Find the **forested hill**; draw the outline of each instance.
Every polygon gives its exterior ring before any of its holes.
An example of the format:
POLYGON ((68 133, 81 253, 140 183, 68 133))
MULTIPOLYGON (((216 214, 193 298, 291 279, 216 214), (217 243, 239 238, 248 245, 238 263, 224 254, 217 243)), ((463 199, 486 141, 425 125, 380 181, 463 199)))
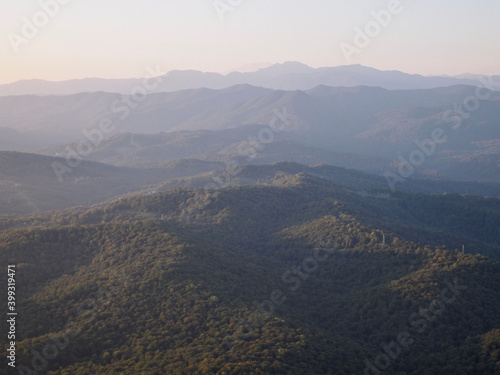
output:
MULTIPOLYGON (((221 154, 214 160, 200 160, 191 158, 158 162, 140 163, 132 167, 120 167, 94 162, 82 161, 73 163, 64 158, 14 152, 0 152, 0 215, 8 215, 37 213, 80 206, 90 206, 124 197, 174 189, 181 187, 204 187, 208 184, 220 186, 235 185, 253 185, 263 182, 272 182, 276 174, 288 175, 302 173, 322 178, 356 191, 387 190, 389 185, 385 177, 365 173, 357 170, 321 164, 311 166, 290 162, 280 162, 267 165, 246 165, 242 157, 229 160, 221 154)), ((423 179, 409 178, 393 186, 398 190, 431 194, 454 193, 500 197, 500 184, 488 182, 460 182, 441 179, 423 179)))
POLYGON ((25 225, 14 220, 4 221, 0 239, 0 263, 15 264, 18 289, 18 364, 26 373, 71 374, 284 374, 497 374, 500 370, 500 264, 492 258, 498 257, 499 200, 453 195, 433 195, 398 193, 390 195, 361 194, 319 177, 300 173, 293 175, 280 174, 256 186, 230 187, 215 191, 184 189, 120 200, 91 210, 77 209, 18 220, 27 220, 24 229, 7 229, 25 225), (462 255, 461 244, 465 242, 467 251, 462 255), (465 223, 463 212, 471 219, 465 223))

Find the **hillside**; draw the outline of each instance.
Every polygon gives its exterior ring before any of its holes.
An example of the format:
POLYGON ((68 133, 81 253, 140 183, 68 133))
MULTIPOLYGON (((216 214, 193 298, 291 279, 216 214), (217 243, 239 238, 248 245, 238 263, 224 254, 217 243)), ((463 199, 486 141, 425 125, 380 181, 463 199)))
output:
POLYGON ((66 159, 39 155, 13 152, 0 152, 0 214, 24 214, 44 212, 48 210, 61 209, 80 205, 87 206, 103 202, 109 199, 131 194, 146 193, 152 190, 151 185, 160 183, 172 178, 178 178, 222 168, 223 164, 219 163, 199 161, 173 161, 158 168, 121 168, 104 164, 84 161, 78 162, 73 160, 70 168, 66 159))
POLYGON ((48 374, 109 374, 113 373, 182 374, 337 374, 372 373, 375 365, 388 374, 494 374, 500 370, 498 351, 500 344, 500 263, 475 253, 490 249, 498 260, 500 244, 497 231, 500 215, 500 201, 456 196, 430 196, 399 193, 392 197, 362 196, 320 177, 300 173, 287 175, 277 174, 272 181, 258 186, 232 187, 206 193, 188 189, 125 199, 97 208, 49 215, 35 227, 1 232, 0 263, 17 265, 16 278, 19 291, 18 364, 48 374), (471 236, 465 255, 455 245, 464 236, 471 236), (478 226, 466 226, 467 217, 452 214, 465 211, 478 226), (56 355, 47 348, 56 342, 56 355))
POLYGON ((217 91, 208 89, 188 90, 172 93, 151 94, 137 101, 132 96, 101 92, 85 93, 63 96, 37 96, 33 95, 0 97, 0 119, 3 127, 13 129, 28 136, 35 136, 38 140, 38 148, 53 144, 81 141, 83 129, 89 131, 100 128, 104 120, 107 125, 106 129, 111 129, 105 136, 128 131, 152 134, 172 130, 197 115, 215 108, 225 107, 243 103, 262 95, 270 90, 243 85, 217 91))
MULTIPOLYGON (((208 185, 219 187, 234 185, 252 185, 272 181, 277 173, 294 174, 301 172, 320 177, 358 192, 369 192, 375 189, 387 191, 388 185, 384 177, 364 173, 356 170, 325 165, 309 166, 289 162, 267 165, 246 165, 246 158, 231 156, 222 152, 200 160, 192 158, 176 160, 168 160, 164 153, 173 152, 186 153, 195 152, 197 143, 202 150, 203 140, 209 138, 205 133, 202 137, 185 137, 192 140, 191 148, 187 147, 171 150, 164 145, 161 137, 155 137, 161 142, 159 146, 125 148, 130 141, 145 142, 144 137, 124 136, 115 140, 118 145, 122 145, 121 163, 134 165, 134 167, 119 167, 95 162, 70 160, 34 154, 10 152, 0 152, 0 215, 33 214, 79 206, 86 207, 133 195, 161 192, 183 187, 204 188, 208 185)), ((455 193, 499 197, 500 185, 495 183, 467 182, 458 183, 450 180, 436 179, 409 179, 397 186, 397 191, 431 193, 455 193)), ((278 156, 289 155, 289 159, 313 163, 320 162, 327 152, 304 148, 302 154, 294 154, 299 148, 289 144, 279 150, 278 156)), ((337 164, 358 167, 368 159, 351 157, 347 154, 330 153, 331 159, 337 164)), ((269 147, 254 163, 270 162, 281 159, 273 155, 275 147, 269 147)), ((106 153, 109 147, 95 153, 111 160, 120 160, 120 153, 106 153)), ((219 140, 219 147, 223 148, 223 140, 219 140)), ((172 139, 169 135, 163 139, 172 139)))
POLYGON ((464 111, 463 102, 468 98, 476 98, 477 89, 469 85, 420 90, 388 90, 370 87, 336 87, 318 86, 308 91, 285 91, 265 89, 248 85, 237 85, 223 90, 200 89, 147 95, 138 102, 133 97, 100 92, 67 96, 22 96, 0 97, 0 120, 8 141, 0 145, 7 150, 28 150, 52 156, 65 156, 68 152, 68 147, 90 149, 86 156, 89 160, 123 166, 191 157, 202 159, 220 153, 232 157, 247 156, 244 150, 255 149, 261 162, 292 161, 304 163, 324 163, 360 169, 381 174, 387 171, 395 173, 412 158, 416 167, 413 177, 432 176, 460 181, 474 180, 500 182, 498 170, 500 164, 498 120, 500 113, 500 93, 489 91, 487 99, 479 101, 473 111, 464 111), (424 148, 436 130, 442 136, 430 151, 424 148), (298 159, 304 152, 311 154, 311 161, 298 159), (37 139, 37 147, 33 149, 33 139, 37 139), (239 147, 245 142, 254 146, 239 147))

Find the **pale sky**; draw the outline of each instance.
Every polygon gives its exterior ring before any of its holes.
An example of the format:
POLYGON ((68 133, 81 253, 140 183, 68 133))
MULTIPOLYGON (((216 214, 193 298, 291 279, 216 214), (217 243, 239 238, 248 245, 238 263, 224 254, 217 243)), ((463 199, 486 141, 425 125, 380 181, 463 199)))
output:
POLYGON ((0 84, 26 79, 62 80, 87 77, 124 78, 146 76, 146 66, 160 66, 163 71, 193 69, 204 71, 225 72, 250 64, 298 61, 314 67, 343 65, 354 63, 385 70, 393 70, 430 75, 474 73, 500 75, 500 0, 400 0, 400 10, 379 33, 375 28, 370 44, 351 55, 351 61, 347 61, 340 47, 341 42, 354 45, 355 28, 364 29, 373 18, 372 12, 387 9, 389 3, 396 0, 219 0, 219 3, 239 4, 225 14, 222 23, 214 7, 214 0, 3 0, 0 5, 0 84), (40 7, 42 3, 64 3, 50 15, 40 7), (26 34, 26 21, 34 24, 36 35, 26 34), (12 38, 17 42, 18 52, 13 47, 12 38))

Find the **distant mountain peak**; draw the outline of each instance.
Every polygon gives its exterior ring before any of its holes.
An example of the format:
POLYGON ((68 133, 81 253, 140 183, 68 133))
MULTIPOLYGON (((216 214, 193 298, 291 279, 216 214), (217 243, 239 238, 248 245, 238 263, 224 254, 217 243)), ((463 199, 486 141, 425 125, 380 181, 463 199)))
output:
POLYGON ((301 74, 308 73, 314 71, 315 69, 309 66, 299 62, 291 61, 287 61, 289 62, 275 64, 267 68, 261 69, 257 72, 271 72, 285 74, 295 74, 293 73, 301 74))

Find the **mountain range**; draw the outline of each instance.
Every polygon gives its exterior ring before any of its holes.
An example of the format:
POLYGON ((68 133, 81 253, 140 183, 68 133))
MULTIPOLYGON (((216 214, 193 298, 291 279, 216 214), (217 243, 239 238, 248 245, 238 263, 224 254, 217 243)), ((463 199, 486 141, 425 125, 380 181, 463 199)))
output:
MULTIPOLYGON (((210 374, 377 375, 500 374, 500 94, 493 83, 476 76, 427 77, 354 66, 315 69, 299 63, 284 63, 248 73, 215 74, 190 71, 150 72, 150 81, 89 79, 62 82, 26 81, 0 86, 0 266, 1 285, 15 285, 15 297, 0 299, 0 311, 16 310, 9 334, 0 336, 0 348, 15 354, 16 373, 63 375, 151 374, 206 375, 210 374)), ((8 373, 2 359, 0 373, 8 373)))
POLYGON ((132 166, 139 162, 163 161, 182 158, 244 159, 248 162, 294 161, 304 163, 324 163, 354 168, 376 173, 395 172, 417 154, 420 158, 412 175, 459 180, 499 181, 500 137, 498 122, 500 115, 500 93, 488 91, 488 98, 477 102, 477 108, 470 112, 464 109, 465 99, 476 98, 477 88, 470 86, 458 86, 421 90, 389 90, 372 87, 339 87, 319 86, 307 91, 290 91, 274 90, 239 84, 222 90, 200 89, 148 95, 137 103, 131 97, 110 93, 84 93, 66 96, 20 96, 0 97, 1 150, 28 151, 63 157, 83 147, 85 160, 132 166), (440 143, 429 144, 436 130, 439 134, 440 143), (105 135, 100 129, 104 124, 108 131, 105 135), (294 147, 303 151, 294 152, 294 147))
MULTIPOLYGON (((195 188, 207 190, 219 189, 231 186, 253 186, 263 183, 270 183, 279 175, 293 175, 302 173, 334 183, 359 196, 386 195, 391 193, 384 176, 369 174, 353 169, 319 164, 311 166, 292 162, 284 162, 260 165, 230 164, 223 158, 213 160, 183 159, 158 162, 149 162, 137 163, 134 167, 124 166, 115 166, 96 162, 84 161, 74 169, 61 174, 59 180, 54 166, 62 166, 66 161, 62 158, 13 152, 0 152, 0 211, 3 215, 36 214, 44 215, 48 211, 60 209, 69 209, 76 206, 89 207, 98 205, 132 196, 144 195, 184 188, 195 188)), ((458 194, 479 196, 500 197, 500 184, 484 182, 462 182, 440 179, 409 178, 404 183, 398 184, 396 191, 410 193, 443 194, 458 194)), ((298 149, 291 144, 290 154, 298 149)))
MULTIPOLYGON (((352 65, 332 67, 313 68, 298 62, 287 62, 282 64, 277 64, 251 72, 234 72, 224 75, 217 73, 212 73, 189 70, 176 70, 163 74, 158 67, 153 68, 148 67, 147 71, 151 78, 156 78, 159 85, 149 92, 170 92, 200 88, 221 89, 240 84, 246 84, 278 90, 308 90, 320 85, 352 87, 357 86, 367 86, 380 87, 393 90, 420 89, 426 89, 458 85, 468 85, 477 86, 481 77, 472 75, 466 75, 458 77, 428 77, 416 74, 409 74, 397 71, 382 71, 372 68, 359 65, 352 65)), ((86 92, 110 92, 131 95, 134 89, 144 85, 143 79, 109 79, 88 78, 58 82, 39 80, 26 80, 0 85, 0 96, 25 95, 68 95, 86 92)), ((500 77, 492 77, 494 82, 500 82, 500 77)))

